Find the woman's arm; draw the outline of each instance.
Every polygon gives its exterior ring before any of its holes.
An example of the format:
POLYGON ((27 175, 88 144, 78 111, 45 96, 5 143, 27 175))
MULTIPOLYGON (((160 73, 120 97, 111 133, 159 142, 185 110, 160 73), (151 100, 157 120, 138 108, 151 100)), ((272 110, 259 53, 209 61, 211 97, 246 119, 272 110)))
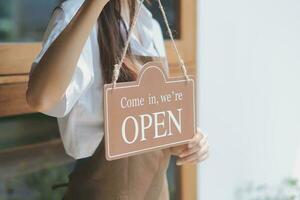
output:
POLYGON ((86 41, 93 27, 96 22, 101 11, 109 0, 85 0, 85 1, 77 13, 66 27, 51 45, 45 53, 33 72, 30 77, 26 94, 27 103, 34 109, 41 112, 46 111, 56 104, 62 97, 71 80, 79 57, 86 41))

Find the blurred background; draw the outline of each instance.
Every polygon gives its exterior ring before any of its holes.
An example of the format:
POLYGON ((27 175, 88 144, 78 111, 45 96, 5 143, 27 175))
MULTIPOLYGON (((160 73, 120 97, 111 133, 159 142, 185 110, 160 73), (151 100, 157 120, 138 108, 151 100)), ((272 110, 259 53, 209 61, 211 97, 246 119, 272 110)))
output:
MULTIPOLYGON (((207 133, 211 147, 210 158, 203 164, 196 166, 175 167, 173 158, 168 172, 171 200, 293 200, 300 199, 300 188, 298 181, 300 174, 300 93, 298 88, 300 84, 300 11, 300 1, 296 0, 221 0, 163 0, 171 26, 182 54, 189 68, 189 73, 197 75, 198 85, 198 125, 207 133)), ((42 38, 53 9, 59 4, 61 0, 0 0, 0 200, 60 200, 66 188, 52 188, 68 181, 67 177, 73 166, 73 160, 64 154, 59 135, 56 119, 33 111, 28 108, 24 99, 30 65, 40 49, 42 38)), ((147 5, 164 30, 165 42, 169 59, 171 75, 181 75, 168 37, 164 28, 156 3, 147 5)))
POLYGON ((300 173, 300 94, 299 90, 300 82, 300 1, 296 0, 199 0, 198 5, 198 74, 199 86, 198 90, 199 100, 199 124, 207 132, 211 147, 211 155, 209 160, 200 167, 199 182, 198 186, 200 199, 207 200, 229 200, 233 199, 244 200, 277 200, 300 199, 298 180, 300 173))

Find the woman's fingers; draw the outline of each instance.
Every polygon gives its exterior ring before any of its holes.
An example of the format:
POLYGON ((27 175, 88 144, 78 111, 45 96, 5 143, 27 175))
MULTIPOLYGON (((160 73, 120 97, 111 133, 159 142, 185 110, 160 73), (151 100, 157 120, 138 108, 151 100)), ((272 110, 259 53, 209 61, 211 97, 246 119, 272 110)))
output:
POLYGON ((179 154, 179 158, 183 158, 193 154, 199 151, 200 151, 201 147, 196 146, 191 149, 188 149, 179 154))
POLYGON ((202 146, 206 143, 208 143, 208 140, 206 135, 205 135, 201 138, 200 143, 199 145, 202 146))
POLYGON ((207 136, 203 134, 203 133, 200 128, 197 128, 197 131, 194 136, 188 144, 182 145, 175 147, 171 147, 170 150, 171 154, 174 155, 178 156, 178 158, 176 164, 178 165, 182 165, 188 163, 198 163, 203 161, 208 157, 209 147, 207 136))
POLYGON ((173 155, 178 155, 183 152, 183 151, 187 149, 191 149, 198 145, 201 138, 200 134, 196 133, 188 144, 180 145, 181 146, 171 147, 170 149, 173 155))
POLYGON ((175 147, 171 147, 170 150, 171 154, 174 155, 178 156, 180 154, 186 149, 187 149, 187 145, 186 144, 184 145, 177 146, 175 147))
POLYGON ((176 165, 182 165, 188 163, 196 163, 204 161, 208 156, 209 148, 208 139, 207 141, 207 136, 206 136, 202 133, 200 129, 197 129, 198 131, 188 145, 188 148, 184 150, 178 155, 179 157, 176 163, 178 164, 176 165))
POLYGON ((205 151, 204 152, 208 151, 208 145, 209 147, 207 140, 200 140, 202 141, 198 144, 200 145, 196 145, 192 148, 187 149, 183 151, 181 151, 183 152, 179 154, 179 157, 182 158, 190 155, 197 152, 201 152, 205 151))
POLYGON ((202 135, 201 134, 197 132, 192 139, 188 144, 188 148, 192 148, 197 145, 198 145, 200 140, 202 137, 202 135))
POLYGON ((181 165, 189 163, 196 163, 204 161, 208 156, 208 151, 203 151, 205 152, 197 152, 185 157, 181 158, 179 158, 176 162, 177 165, 181 165))
POLYGON ((188 163, 190 164, 198 164, 198 163, 203 161, 207 159, 209 155, 208 153, 204 155, 203 154, 203 158, 202 156, 201 158, 191 162, 188 163))

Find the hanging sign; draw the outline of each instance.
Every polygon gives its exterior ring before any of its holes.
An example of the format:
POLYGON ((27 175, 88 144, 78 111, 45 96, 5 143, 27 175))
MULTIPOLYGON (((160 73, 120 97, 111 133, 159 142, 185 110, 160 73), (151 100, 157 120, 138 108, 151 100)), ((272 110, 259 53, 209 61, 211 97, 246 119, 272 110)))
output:
POLYGON ((106 156, 107 160, 113 160, 150 151, 186 143, 190 141, 194 135, 195 131, 195 90, 194 79, 190 76, 188 80, 184 77, 172 78, 168 77, 162 67, 162 63, 158 62, 149 62, 143 66, 139 73, 137 80, 132 82, 118 83, 114 87, 113 83, 104 85, 104 104, 105 126, 105 140, 106 156))

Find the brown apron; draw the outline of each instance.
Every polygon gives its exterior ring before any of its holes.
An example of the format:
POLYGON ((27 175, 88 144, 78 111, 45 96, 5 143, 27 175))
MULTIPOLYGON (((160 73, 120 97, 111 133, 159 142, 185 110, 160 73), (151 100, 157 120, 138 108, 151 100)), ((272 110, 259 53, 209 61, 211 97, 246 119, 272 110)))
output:
MULTIPOLYGON (((170 154, 168 150, 157 150, 152 152, 112 161, 107 161, 105 158, 105 150, 104 139, 103 139, 94 154, 90 157, 78 160, 77 161, 74 169, 69 176, 69 182, 68 187, 63 200, 169 200, 169 194, 167 178, 166 174, 170 158, 170 154)), ((136 60, 141 64, 151 61, 160 60, 166 65, 166 59, 161 57, 151 57, 135 56, 136 60)), ((129 67, 137 66, 136 62, 130 64, 129 59, 125 59, 125 64, 129 67)))

